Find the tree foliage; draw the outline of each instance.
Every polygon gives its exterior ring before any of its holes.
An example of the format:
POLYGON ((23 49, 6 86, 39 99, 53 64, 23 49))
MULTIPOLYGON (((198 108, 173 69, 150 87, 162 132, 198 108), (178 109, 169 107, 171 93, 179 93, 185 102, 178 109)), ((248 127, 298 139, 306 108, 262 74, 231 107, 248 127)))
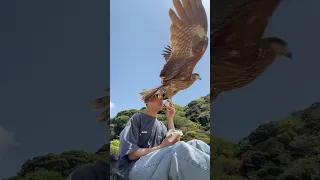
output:
POLYGON ((112 140, 110 143, 110 152, 114 155, 112 156, 118 157, 119 155, 119 149, 120 141, 118 140, 112 140))
POLYGON ((313 180, 320 179, 320 103, 315 103, 309 108, 292 113, 289 117, 274 121, 261 125, 240 142, 235 144, 216 138, 212 138, 211 146, 212 170, 211 172, 214 179, 236 179, 265 180, 313 180))
MULTIPOLYGON (((109 156, 107 156, 107 153, 102 153, 101 149, 98 153, 92 153, 84 151, 80 151, 72 150, 74 151, 69 151, 58 154, 51 153, 43 156, 39 156, 28 160, 23 164, 20 171, 18 173, 18 177, 13 177, 20 180, 19 177, 24 178, 23 180, 27 180, 26 178, 37 180, 36 175, 44 179, 46 178, 51 180, 52 177, 56 177, 60 176, 64 178, 68 176, 72 170, 78 167, 83 164, 91 163, 97 161, 102 161, 109 162, 109 156)), ((9 180, 15 180, 11 179, 9 180)))

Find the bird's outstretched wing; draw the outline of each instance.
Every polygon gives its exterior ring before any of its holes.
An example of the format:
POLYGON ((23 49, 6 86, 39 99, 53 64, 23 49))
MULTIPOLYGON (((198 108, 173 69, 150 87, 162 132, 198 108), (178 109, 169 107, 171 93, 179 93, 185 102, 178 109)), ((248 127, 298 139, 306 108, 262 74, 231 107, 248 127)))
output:
MULTIPOLYGON (((207 30, 208 26, 207 21, 207 16, 204 8, 202 4, 201 0, 182 0, 183 4, 181 4, 180 0, 173 0, 174 5, 179 17, 176 14, 171 8, 169 11, 169 15, 172 22, 170 27, 171 37, 170 36, 171 43, 171 47, 170 57, 168 58, 166 63, 161 71, 160 76, 163 82, 175 76, 179 71, 185 65, 186 61, 190 61, 195 60, 195 58, 191 58, 200 55, 193 49, 199 46, 198 44, 204 42, 202 41, 207 41, 207 30)), ((201 54, 199 59, 197 58, 199 61, 204 52, 200 51, 201 54)))
POLYGON ((256 42, 261 39, 270 20, 275 10, 281 2, 281 0, 239 0, 238 2, 234 2, 234 4, 231 4, 222 11, 220 17, 218 14, 216 18, 213 17, 213 29, 211 32, 211 40, 212 44, 211 47, 219 46, 224 44, 233 43, 239 42, 244 43, 256 42))
POLYGON ((210 11, 210 15, 211 27, 215 29, 216 25, 221 23, 221 21, 225 21, 226 18, 231 11, 235 9, 234 8, 239 6, 247 1, 251 1, 249 0, 221 0, 217 1, 214 1, 210 2, 211 7, 210 11))

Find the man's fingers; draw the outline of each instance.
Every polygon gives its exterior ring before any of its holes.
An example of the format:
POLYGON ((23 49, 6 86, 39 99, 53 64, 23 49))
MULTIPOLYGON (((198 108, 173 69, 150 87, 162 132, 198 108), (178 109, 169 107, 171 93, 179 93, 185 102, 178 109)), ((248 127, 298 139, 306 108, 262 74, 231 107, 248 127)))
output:
POLYGON ((175 110, 175 108, 173 107, 166 107, 166 110, 173 111, 171 110, 175 110))
POLYGON ((180 140, 181 135, 177 135, 177 137, 175 138, 177 141, 181 141, 180 140))
POLYGON ((170 134, 170 135, 166 137, 167 141, 173 141, 169 139, 171 138, 173 134, 170 134))
POLYGON ((178 142, 179 140, 180 142, 180 138, 178 137, 179 138, 175 138, 174 143, 178 142))
POLYGON ((179 141, 180 141, 180 137, 182 136, 178 135, 173 139, 173 144, 179 141))

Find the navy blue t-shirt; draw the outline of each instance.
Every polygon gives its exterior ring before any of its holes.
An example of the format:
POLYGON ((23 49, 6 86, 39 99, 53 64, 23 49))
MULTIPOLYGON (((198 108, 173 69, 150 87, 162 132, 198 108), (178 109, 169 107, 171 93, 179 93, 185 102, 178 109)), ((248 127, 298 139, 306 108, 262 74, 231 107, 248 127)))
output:
POLYGON ((164 124, 157 119, 143 113, 137 113, 130 118, 126 126, 122 131, 120 135, 120 147, 119 158, 117 164, 118 169, 121 174, 127 179, 130 171, 135 162, 128 159, 128 154, 135 152, 140 148, 151 148, 157 146, 159 146, 166 136, 167 130, 164 124))

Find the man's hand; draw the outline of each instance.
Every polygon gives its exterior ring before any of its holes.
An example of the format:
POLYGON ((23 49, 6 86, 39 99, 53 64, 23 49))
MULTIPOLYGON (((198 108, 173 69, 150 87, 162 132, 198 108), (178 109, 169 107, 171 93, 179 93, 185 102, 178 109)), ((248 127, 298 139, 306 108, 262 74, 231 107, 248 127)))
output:
POLYGON ((174 139, 170 139, 172 136, 172 134, 171 134, 165 138, 160 145, 160 148, 162 148, 173 145, 175 143, 179 140, 180 140, 180 136, 178 136, 174 139))
POLYGON ((135 152, 129 154, 128 157, 129 160, 137 160, 142 156, 146 155, 154 151, 161 149, 165 147, 170 146, 172 145, 178 141, 180 141, 180 137, 182 136, 178 135, 175 139, 170 139, 172 136, 172 134, 170 135, 164 139, 160 145, 152 148, 141 148, 139 149, 135 152))

